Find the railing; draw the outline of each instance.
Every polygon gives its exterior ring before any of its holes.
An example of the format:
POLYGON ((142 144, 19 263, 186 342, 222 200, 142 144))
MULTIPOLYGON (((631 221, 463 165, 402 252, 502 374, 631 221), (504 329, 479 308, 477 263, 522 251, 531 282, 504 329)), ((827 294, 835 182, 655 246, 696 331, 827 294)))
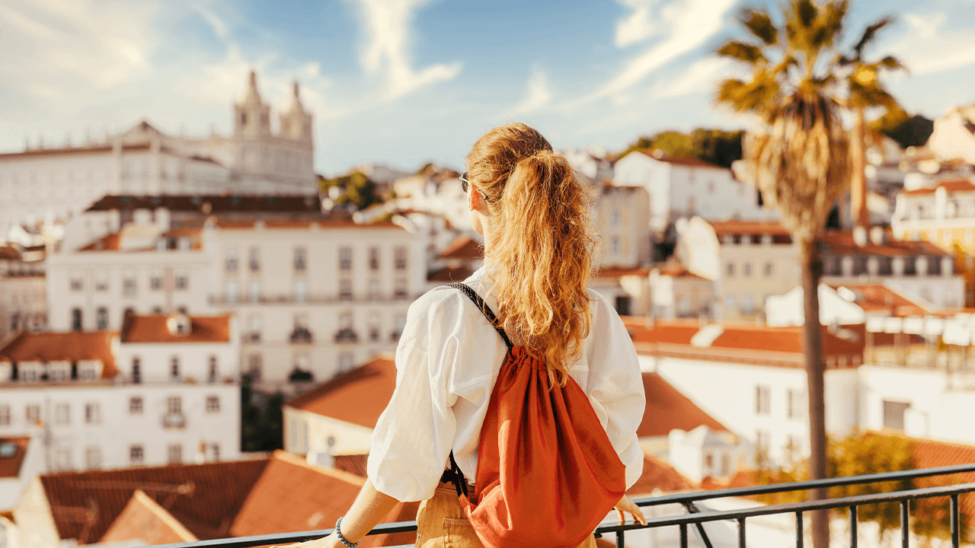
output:
MULTIPOLYGON (((795 547, 804 548, 803 514, 811 511, 847 508, 850 522, 849 533, 849 545, 853 548, 858 546, 857 510, 860 506, 897 501, 900 505, 901 547, 908 548, 910 533, 909 501, 935 497, 949 497, 951 547, 960 548, 960 523, 959 496, 968 493, 975 493, 975 483, 970 483, 819 500, 722 511, 700 511, 695 504, 705 500, 803 491, 812 489, 888 482, 954 474, 975 472, 975 463, 955 466, 845 477, 752 487, 676 494, 636 499, 635 503, 642 508, 670 504, 682 505, 688 510, 687 514, 649 518, 645 526, 638 523, 614 524, 604 523, 595 530, 597 539, 613 533, 617 548, 624 548, 625 534, 629 531, 665 527, 678 527, 680 547, 687 548, 689 539, 688 530, 694 532, 701 547, 711 548, 712 544, 702 524, 720 521, 733 521, 737 527, 737 541, 739 548, 747 547, 746 519, 772 515, 794 514, 796 519, 795 547)), ((332 533, 332 529, 296 532, 246 537, 220 539, 168 545, 155 548, 241 548, 302 542, 323 537, 332 533)), ((417 531, 416 521, 381 524, 375 527, 368 535, 384 535, 417 531)))

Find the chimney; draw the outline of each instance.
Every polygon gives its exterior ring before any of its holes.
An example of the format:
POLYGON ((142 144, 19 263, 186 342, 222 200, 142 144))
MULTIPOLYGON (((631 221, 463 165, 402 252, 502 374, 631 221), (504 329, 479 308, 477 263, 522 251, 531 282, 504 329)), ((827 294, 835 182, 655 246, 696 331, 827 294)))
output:
POLYGON ((862 247, 867 245, 867 228, 858 225, 853 228, 853 239, 856 246, 862 247))

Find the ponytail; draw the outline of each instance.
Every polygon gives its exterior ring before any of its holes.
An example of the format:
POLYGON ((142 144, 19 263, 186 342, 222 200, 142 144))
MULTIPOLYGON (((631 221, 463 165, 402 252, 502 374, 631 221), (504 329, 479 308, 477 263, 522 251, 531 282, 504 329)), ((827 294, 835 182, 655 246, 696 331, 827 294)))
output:
POLYGON ((485 198, 494 219, 486 260, 493 266, 490 274, 495 284, 499 306, 498 321, 506 331, 520 335, 531 353, 544 359, 552 381, 560 385, 566 383, 568 367, 581 356, 583 339, 588 335, 591 321, 587 284, 591 273, 594 239, 589 219, 589 205, 585 192, 564 157, 553 152, 547 141, 536 131, 523 124, 512 124, 494 129, 479 140, 468 157, 468 169, 474 186, 485 198))

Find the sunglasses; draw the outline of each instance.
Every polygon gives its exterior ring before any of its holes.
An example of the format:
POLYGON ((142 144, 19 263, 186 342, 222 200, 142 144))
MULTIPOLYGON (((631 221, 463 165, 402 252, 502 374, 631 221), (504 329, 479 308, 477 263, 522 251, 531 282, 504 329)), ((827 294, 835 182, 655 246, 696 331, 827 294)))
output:
POLYGON ((467 193, 468 189, 470 185, 470 182, 468 178, 468 172, 464 172, 459 178, 462 184, 462 189, 464 193, 467 193))

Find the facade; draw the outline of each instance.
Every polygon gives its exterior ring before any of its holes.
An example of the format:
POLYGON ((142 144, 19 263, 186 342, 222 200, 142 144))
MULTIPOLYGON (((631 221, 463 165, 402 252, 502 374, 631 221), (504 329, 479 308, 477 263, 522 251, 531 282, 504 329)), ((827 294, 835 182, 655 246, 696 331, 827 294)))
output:
POLYGON ((975 166, 975 105, 949 109, 946 115, 934 121, 934 130, 928 141, 927 145, 939 158, 948 160, 955 159, 960 159, 975 166))
MULTIPOLYGON (((847 325, 870 324, 872 320, 882 320, 886 318, 901 318, 934 314, 937 310, 931 304, 904 293, 895 284, 863 284, 831 285, 819 284, 820 321, 822 325, 847 325)), ((770 296, 766 302, 766 324, 774 327, 803 325, 805 320, 803 307, 804 289, 797 286, 786 294, 778 296, 770 296)))
POLYGON ((84 211, 86 207, 107 194, 159 195, 164 194, 275 193, 313 193, 317 191, 313 162, 314 150, 312 117, 301 104, 298 86, 295 82, 291 107, 280 115, 280 130, 276 135, 271 131, 270 108, 260 97, 255 74, 251 72, 244 100, 234 106, 234 133, 230 136, 212 135, 200 138, 168 135, 144 121, 124 133, 99 140, 88 139, 80 146, 45 147, 40 144, 21 151, 0 154, 0 228, 5 234, 10 227, 52 219, 65 220, 84 211))
POLYGON ((381 222, 360 225, 350 221, 233 221, 216 218, 203 229, 203 248, 211 260, 208 301, 213 310, 236 313, 241 331, 242 372, 272 388, 289 388, 291 382, 324 381, 369 359, 378 352, 394 351, 410 304, 426 287, 426 264, 420 238, 395 223, 381 222))
POLYGON ((893 236, 901 240, 928 241, 955 257, 955 269, 964 277, 964 307, 975 307, 975 184, 967 177, 942 181, 934 186, 902 191, 897 195, 895 212, 891 222, 893 236))
POLYGON ((653 259, 651 235, 649 230, 650 196, 644 187, 601 186, 593 203, 591 213, 595 220, 600 241, 595 262, 600 266, 630 268, 648 266, 653 259))
POLYGON ((614 186, 640 186, 646 189, 649 195, 649 225, 654 234, 662 234, 670 224, 681 218, 690 218, 697 215, 709 220, 766 220, 776 216, 773 210, 763 208, 756 189, 735 179, 730 170, 696 159, 669 158, 656 151, 643 151, 629 154, 615 163, 614 186))
POLYGON ((696 216, 689 221, 678 239, 675 255, 682 266, 691 273, 714 282, 715 302, 712 317, 724 321, 754 321, 763 319, 765 301, 769 296, 785 293, 801 283, 798 250, 787 231, 777 222, 734 221, 708 221, 696 216))
POLYGON ((713 318, 715 304, 715 285, 713 281, 695 274, 678 265, 671 265, 661 268, 654 268, 649 275, 649 289, 652 302, 652 317, 664 319, 687 318, 713 318))
POLYGON ((46 266, 43 252, 38 253, 39 257, 31 257, 32 253, 16 245, 0 246, 0 342, 20 330, 41 331, 47 328, 46 266))

